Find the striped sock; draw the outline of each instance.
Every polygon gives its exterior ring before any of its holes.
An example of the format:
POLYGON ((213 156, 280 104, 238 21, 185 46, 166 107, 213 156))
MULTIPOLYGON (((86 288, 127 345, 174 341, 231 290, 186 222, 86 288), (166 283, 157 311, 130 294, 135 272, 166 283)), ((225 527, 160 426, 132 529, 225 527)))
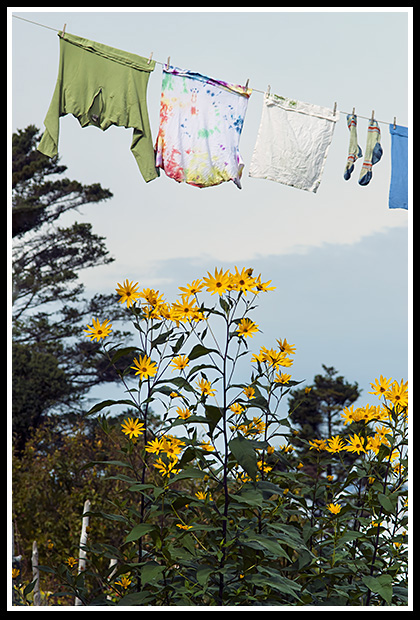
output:
POLYGON ((347 125, 350 132, 350 140, 347 161, 344 173, 344 179, 349 180, 354 169, 354 164, 356 160, 362 156, 362 151, 360 147, 357 142, 357 116, 353 114, 347 116, 347 125))
POLYGON ((371 120, 369 123, 366 148, 365 157, 359 179, 359 184, 363 186, 367 186, 372 178, 372 166, 378 162, 381 159, 383 151, 380 142, 381 133, 377 121, 371 120))

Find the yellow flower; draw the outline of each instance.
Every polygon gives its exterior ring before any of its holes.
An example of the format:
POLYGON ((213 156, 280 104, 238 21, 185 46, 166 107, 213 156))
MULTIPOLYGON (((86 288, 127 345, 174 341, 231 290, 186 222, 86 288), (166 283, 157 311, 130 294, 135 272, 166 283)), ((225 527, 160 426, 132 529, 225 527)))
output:
POLYGON ((172 312, 173 320, 181 321, 192 320, 197 320, 203 318, 198 306, 196 304, 194 300, 190 300, 187 295, 182 295, 181 301, 176 301, 172 306, 172 312))
POLYGON ((124 421, 121 425, 123 433, 129 436, 130 440, 133 437, 137 437, 144 432, 144 423, 139 422, 138 418, 134 419, 129 417, 128 420, 124 420, 124 421))
POLYGON ((380 374, 380 379, 375 379, 375 382, 370 384, 373 390, 372 392, 369 392, 369 394, 373 394, 378 396, 380 397, 384 395, 387 391, 392 380, 392 378, 389 379, 385 378, 381 375, 380 374))
POLYGON ((178 355, 180 356, 175 357, 171 363, 170 365, 174 367, 174 369, 182 370, 185 369, 189 362, 189 358, 187 356, 183 355, 178 355))
POLYGON ((333 514, 339 514, 341 510, 341 505, 332 503, 331 503, 326 506, 329 511, 333 514))
POLYGON ((240 322, 238 326, 238 332, 240 336, 246 337, 250 336, 251 338, 253 335, 253 333, 258 332, 258 326, 253 322, 249 319, 245 318, 243 318, 240 322))
POLYGON ((12 568, 12 579, 16 579, 19 575, 20 573, 20 569, 16 568, 12 568))
POLYGON ((314 440, 309 440, 310 448, 310 450, 314 449, 318 451, 325 450, 327 449, 327 445, 325 440, 320 440, 316 439, 314 440))
POLYGON ((155 308, 164 304, 164 300, 163 295, 159 294, 158 290, 146 288, 143 289, 138 296, 144 299, 151 307, 155 308))
POLYGON ((255 398, 255 390, 253 387, 249 386, 245 388, 244 387, 243 393, 248 397, 246 398, 251 399, 255 398))
POLYGON ((121 296, 119 302, 122 303, 126 302, 129 308, 141 295, 137 290, 138 285, 137 281, 135 284, 131 281, 130 283, 127 278, 123 283, 124 284, 117 283, 117 288, 115 289, 117 293, 121 296))
POLYGON ((368 437, 367 439, 366 450, 370 450, 377 454, 382 443, 381 439, 379 435, 375 435, 374 437, 368 437))
POLYGON ((146 444, 145 449, 146 451, 150 453, 159 454, 159 452, 163 450, 162 440, 158 439, 153 439, 146 444))
MULTIPOLYGON (((293 364, 293 360, 289 358, 283 353, 282 352, 281 357, 279 363, 279 365, 285 367, 289 367, 293 364)), ((308 391, 308 388, 305 388, 305 394, 307 389, 308 391)), ((310 387, 309 390, 311 389, 310 387)))
POLYGON ((143 379, 154 376, 157 372, 157 368, 155 363, 146 355, 142 356, 144 357, 139 356, 139 358, 134 360, 134 366, 131 366, 132 369, 136 370, 135 374, 140 375, 140 379, 143 379))
POLYGON ((211 383, 207 380, 203 378, 196 382, 196 383, 203 396, 214 396, 215 392, 215 390, 211 388, 211 383))
POLYGON ((233 403, 229 408, 234 414, 239 415, 244 411, 244 408, 238 403, 233 403))
POLYGON ((195 493, 195 495, 196 497, 201 500, 205 500, 208 498, 209 501, 213 501, 213 500, 210 493, 205 493, 201 491, 199 491, 195 493))
POLYGON ((71 556, 65 561, 72 569, 78 562, 79 561, 75 558, 71 556))
POLYGON ((230 288, 236 291, 243 292, 246 294, 247 291, 252 291, 256 283, 255 278, 252 277, 252 269, 243 269, 240 273, 235 265, 235 274, 230 275, 230 288))
POLYGON ((273 290, 277 287, 272 286, 272 287, 267 286, 271 283, 271 280, 264 283, 261 282, 261 274, 257 277, 256 282, 256 287, 258 292, 265 292, 273 290))
POLYGON ((398 406, 402 408, 406 407, 408 404, 408 381, 404 384, 402 379, 400 385, 396 380, 391 387, 385 394, 386 399, 391 401, 394 406, 398 406))
POLYGON ((156 462, 153 466, 157 468, 162 476, 166 476, 169 478, 171 474, 172 473, 176 474, 179 473, 180 469, 176 469, 175 467, 176 465, 176 461, 170 461, 169 463, 165 463, 161 458, 158 458, 156 462))
POLYGON ((345 449, 350 452, 357 452, 357 454, 360 454, 360 452, 365 452, 365 450, 363 446, 364 442, 364 438, 354 434, 354 436, 349 438, 348 443, 348 444, 345 449))
POLYGON ((264 473, 268 473, 272 470, 272 466, 268 465, 267 463, 262 460, 257 461, 257 465, 258 469, 264 473))
POLYGON ((221 268, 219 272, 216 267, 214 277, 208 271, 208 278, 204 277, 203 280, 207 288, 206 290, 212 294, 217 292, 220 296, 228 289, 230 282, 230 275, 229 270, 224 273, 221 268))
POLYGON ((178 460, 178 455, 182 452, 182 448, 186 445, 180 439, 170 435, 166 435, 161 438, 162 450, 172 460, 178 460))
POLYGON ((351 407, 345 407, 340 415, 343 419, 345 426, 347 423, 351 424, 354 420, 354 405, 349 406, 351 407))
POLYGON ((205 451, 209 452, 214 451, 214 448, 209 441, 205 442, 201 442, 200 447, 205 451))
POLYGON ((389 444, 389 442, 386 436, 388 434, 392 434, 392 433, 391 429, 385 426, 380 426, 382 427, 377 427, 375 428, 376 432, 375 438, 377 436, 382 444, 390 445, 389 444))
POLYGON ((192 529, 193 526, 188 525, 184 524, 176 524, 177 527, 184 530, 188 530, 192 529))
POLYGON ((128 577, 124 576, 122 576, 118 582, 117 580, 114 584, 119 585, 125 589, 127 589, 131 583, 131 581, 128 577))
POLYGON ((282 353, 291 354, 295 354, 296 350, 296 345, 292 345, 287 342, 286 337, 284 340, 278 339, 277 342, 279 346, 279 348, 282 353))
POLYGON ((97 342, 102 339, 108 336, 111 331, 112 324, 107 319, 101 324, 98 319, 92 318, 92 326, 88 325, 87 324, 88 330, 83 330, 87 337, 88 337, 92 340, 96 339, 97 342))
POLYGON ((194 280, 191 284, 189 284, 185 287, 179 287, 179 291, 180 290, 188 296, 192 296, 197 294, 199 292, 204 288, 204 284, 201 279, 196 279, 198 280, 194 280))
POLYGON ((283 384, 287 384, 290 380, 291 379, 291 375, 284 373, 278 373, 278 371, 274 378, 275 382, 283 384))
POLYGON ((189 418, 191 416, 191 412, 188 408, 184 408, 178 407, 176 410, 176 412, 180 418, 185 420, 189 418))
POLYGON ((325 449, 329 452, 333 453, 337 453, 346 449, 343 441, 342 438, 337 435, 333 437, 329 439, 328 439, 326 448, 325 449))

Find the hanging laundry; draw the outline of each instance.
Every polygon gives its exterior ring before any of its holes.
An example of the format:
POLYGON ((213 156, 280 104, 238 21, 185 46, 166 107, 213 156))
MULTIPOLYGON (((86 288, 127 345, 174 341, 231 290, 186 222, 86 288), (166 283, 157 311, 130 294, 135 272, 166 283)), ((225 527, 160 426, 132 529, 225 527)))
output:
POLYGON ((389 208, 399 208, 408 209, 408 127, 389 125, 391 137, 391 178, 389 194, 389 208))
POLYGON ((164 170, 167 176, 179 182, 183 182, 201 188, 212 186, 231 180, 241 189, 241 177, 244 165, 239 152, 239 142, 249 99, 252 89, 216 80, 204 75, 166 65, 163 69, 160 114, 160 124, 155 146, 156 156, 156 165, 164 170))
POLYGON ((155 62, 142 57, 76 36, 66 33, 64 37, 60 35, 60 53, 58 77, 50 106, 44 122, 46 129, 38 146, 39 151, 50 157, 55 156, 58 152, 59 130, 59 118, 68 114, 75 116, 82 127, 93 125, 105 131, 112 125, 133 129, 131 149, 144 179, 147 183, 160 175, 155 166, 154 152, 147 107, 147 87, 150 74, 155 69, 155 62))
POLYGON ((339 117, 339 113, 317 105, 305 103, 279 96, 265 93, 262 114, 256 142, 251 161, 249 177, 263 178, 315 193, 319 187, 328 151, 333 135, 335 124, 339 117))
POLYGON ((383 153, 382 147, 380 143, 381 134, 378 122, 372 119, 369 123, 365 155, 358 183, 363 186, 368 185, 372 178, 372 166, 380 161, 383 153))
POLYGON ((354 164, 357 159, 362 157, 362 148, 358 145, 357 132, 357 116, 354 114, 350 114, 346 116, 347 120, 347 125, 350 132, 350 138, 348 155, 344 175, 344 180, 349 180, 354 169, 354 164))

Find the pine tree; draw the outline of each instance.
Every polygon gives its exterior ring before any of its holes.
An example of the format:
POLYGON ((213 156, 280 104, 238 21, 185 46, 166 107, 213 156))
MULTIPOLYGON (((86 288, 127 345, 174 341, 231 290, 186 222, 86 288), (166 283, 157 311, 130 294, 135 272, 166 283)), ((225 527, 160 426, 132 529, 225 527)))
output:
POLYGON ((335 368, 322 365, 325 374, 315 375, 313 384, 304 388, 293 390, 289 398, 289 418, 297 432, 292 441, 299 459, 304 463, 309 462, 305 457, 309 449, 307 442, 316 439, 327 439, 339 433, 343 434, 343 420, 340 415, 344 408, 350 406, 362 395, 357 382, 352 384, 345 380, 343 376, 337 376, 338 372, 335 368))
POLYGON ((61 177, 66 170, 66 166, 60 165, 58 158, 50 159, 35 149, 40 138, 38 129, 32 125, 13 134, 12 203, 12 231, 13 237, 12 260, 13 306, 13 428, 18 446, 23 446, 30 433, 48 414, 61 414, 61 421, 69 420, 86 408, 84 397, 93 385, 115 380, 115 375, 99 352, 99 346, 86 338, 82 330, 93 316, 116 321, 121 314, 114 295, 97 295, 89 299, 84 298, 84 287, 79 278, 79 272, 84 268, 110 264, 114 259, 110 256, 103 238, 93 233, 91 224, 75 222, 69 226, 59 226, 59 216, 83 205, 97 203, 110 199, 113 193, 97 184, 87 185, 61 177))

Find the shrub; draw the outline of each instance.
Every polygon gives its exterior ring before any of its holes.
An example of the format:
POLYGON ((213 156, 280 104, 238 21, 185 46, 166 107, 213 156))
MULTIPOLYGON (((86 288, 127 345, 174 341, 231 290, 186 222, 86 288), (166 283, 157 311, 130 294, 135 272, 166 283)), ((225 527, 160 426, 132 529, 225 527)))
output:
POLYGON ((282 406, 285 395, 300 382, 290 374, 296 347, 282 337, 251 355, 251 375, 244 380, 241 360, 250 355, 249 344, 260 328, 251 318, 258 297, 274 289, 249 269, 232 271, 216 270, 180 289, 179 299, 169 304, 159 292, 126 280, 116 288, 136 330, 139 345, 127 348, 110 343, 112 327, 105 317, 94 318, 85 335, 103 343, 103 352, 117 371, 126 394, 121 400, 106 400, 92 407, 90 415, 99 414, 103 431, 108 434, 112 419, 105 412, 117 405, 130 407, 132 412, 119 427, 126 444, 122 444, 119 459, 111 461, 120 471, 112 478, 126 489, 112 500, 113 512, 91 509, 92 522, 109 520, 123 539, 119 545, 87 540, 87 569, 78 576, 77 567, 64 564, 54 568, 66 591, 73 593, 86 605, 151 606, 334 606, 407 605, 407 384, 380 377, 372 385, 372 393, 380 398, 379 404, 342 410, 343 431, 325 440, 302 439, 311 467, 304 467, 293 449, 294 428, 282 406), (130 353, 134 362, 123 371, 117 369, 116 362, 130 353), (160 416, 160 425, 150 425, 152 410, 160 416), (115 564, 104 571, 104 560, 113 560, 115 564))

